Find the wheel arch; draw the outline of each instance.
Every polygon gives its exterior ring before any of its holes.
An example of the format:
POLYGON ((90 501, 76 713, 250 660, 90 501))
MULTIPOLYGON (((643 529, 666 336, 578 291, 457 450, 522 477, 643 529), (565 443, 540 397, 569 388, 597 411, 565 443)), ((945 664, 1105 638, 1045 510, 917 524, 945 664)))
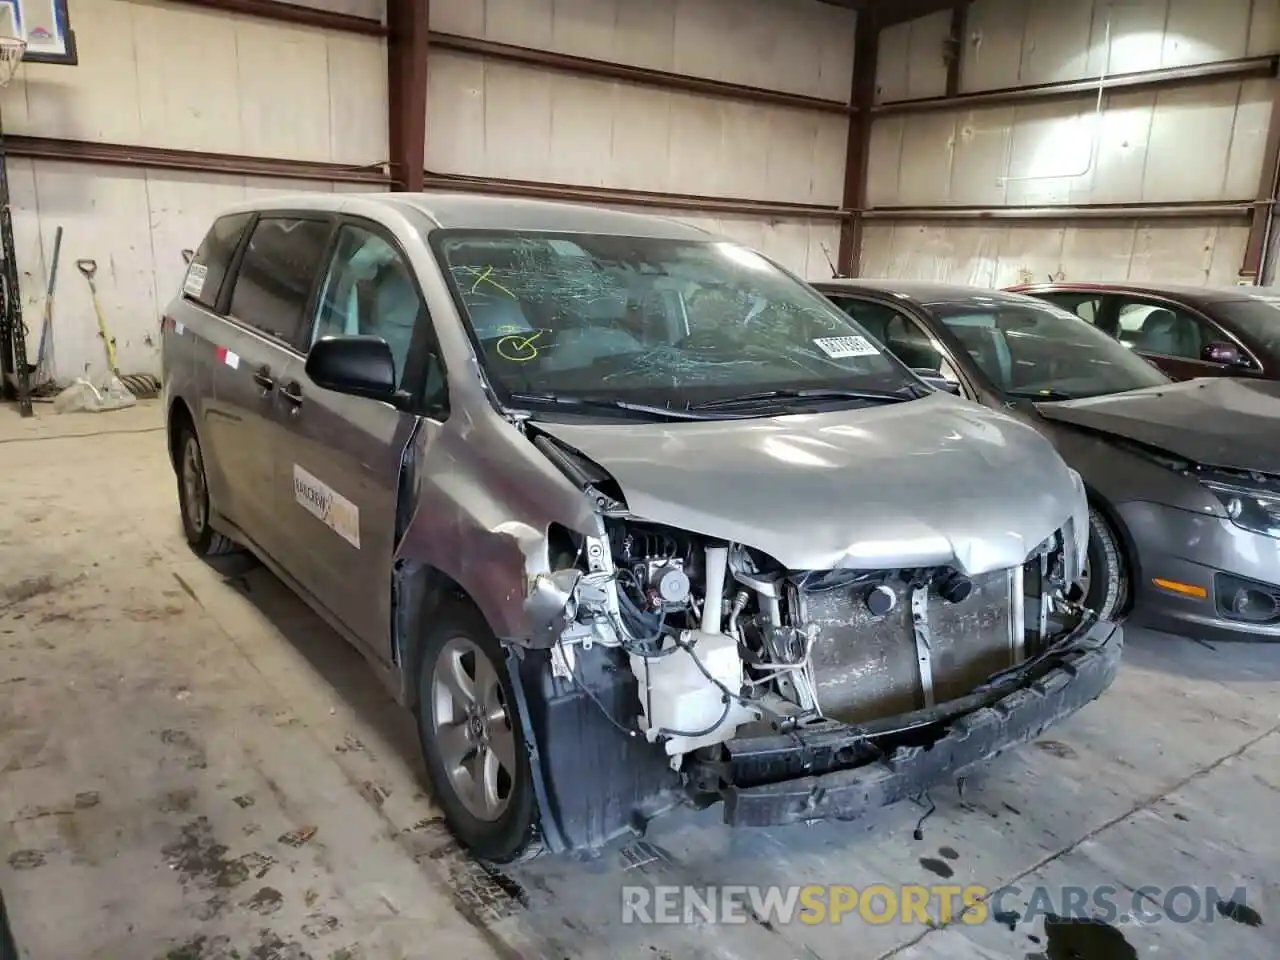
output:
POLYGON ((393 580, 393 652, 400 675, 400 701, 408 708, 416 708, 418 701, 418 676, 420 671, 425 629, 435 615, 448 603, 468 604, 483 616, 480 606, 460 584, 446 572, 430 564, 401 559, 396 564, 393 580))
POLYGON ((166 443, 172 467, 177 470, 180 453, 178 446, 180 431, 183 426, 188 426, 195 432, 195 419, 185 400, 180 397, 175 397, 169 405, 166 421, 166 443))

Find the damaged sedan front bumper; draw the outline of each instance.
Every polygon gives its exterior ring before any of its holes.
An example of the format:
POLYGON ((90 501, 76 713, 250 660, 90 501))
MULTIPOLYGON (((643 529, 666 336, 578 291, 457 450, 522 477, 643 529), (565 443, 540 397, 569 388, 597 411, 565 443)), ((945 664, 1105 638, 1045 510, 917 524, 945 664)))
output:
POLYGON ((1090 620, 1052 646, 1047 652, 993 678, 970 695, 931 708, 863 725, 823 723, 780 735, 729 740, 715 759, 696 759, 689 773, 697 791, 709 799, 717 795, 724 801, 724 821, 732 826, 766 826, 823 820, 850 820, 956 779, 974 766, 1028 741, 1097 698, 1112 683, 1121 659, 1124 637, 1118 624, 1090 620))

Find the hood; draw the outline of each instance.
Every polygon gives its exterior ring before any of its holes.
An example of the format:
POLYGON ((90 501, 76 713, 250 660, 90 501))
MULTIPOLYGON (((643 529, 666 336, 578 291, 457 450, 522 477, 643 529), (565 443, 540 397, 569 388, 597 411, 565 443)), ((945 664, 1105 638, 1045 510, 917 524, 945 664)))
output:
POLYGON ((624 424, 537 423, 538 428, 605 468, 621 487, 631 512, 644 519, 760 549, 791 570, 910 568, 952 565, 969 576, 1015 566, 1069 520, 1084 531, 1087 519, 1083 488, 1047 441, 1035 429, 995 412, 941 392, 913 402, 869 408, 743 420, 624 424))
POLYGON ((1037 404, 1037 409, 1044 418, 1136 441, 1201 465, 1280 475, 1280 383, 1228 378, 1205 378, 1096 398, 1037 404))

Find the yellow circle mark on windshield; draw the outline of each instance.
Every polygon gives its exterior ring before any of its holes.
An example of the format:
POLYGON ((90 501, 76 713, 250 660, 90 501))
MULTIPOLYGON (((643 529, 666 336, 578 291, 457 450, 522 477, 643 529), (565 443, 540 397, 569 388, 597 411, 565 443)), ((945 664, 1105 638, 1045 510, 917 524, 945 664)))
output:
POLYGON ((531 361, 539 355, 539 349, 535 341, 542 335, 543 331, 539 331, 529 336, 515 335, 505 336, 498 340, 495 349, 499 356, 511 362, 520 363, 531 361))

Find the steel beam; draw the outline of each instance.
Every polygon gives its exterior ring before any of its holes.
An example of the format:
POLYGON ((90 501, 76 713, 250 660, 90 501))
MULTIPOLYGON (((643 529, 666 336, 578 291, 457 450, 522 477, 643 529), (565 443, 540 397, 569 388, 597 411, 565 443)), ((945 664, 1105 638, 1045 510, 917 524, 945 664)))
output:
POLYGON ((992 106, 1002 106, 1077 98, 1097 94, 1100 86, 1105 92, 1172 89, 1224 81, 1276 76, 1277 56, 1271 55, 1180 67, 1117 74, 1104 78, 1094 78, 996 89, 957 95, 887 102, 874 106, 876 117, 933 112, 957 111, 992 106))
POLYGON ((843 207, 850 214, 841 225, 837 270, 841 277, 853 277, 859 274, 862 239, 862 218, 855 214, 866 206, 870 147, 873 117, 871 111, 875 98, 879 47, 880 25, 872 12, 860 12, 855 27, 855 55, 850 98, 851 112, 846 148, 843 207))
MULTIPOLYGON (((375 184, 391 189, 394 185, 386 161, 366 166, 238 155, 55 138, 13 135, 5 138, 8 155, 25 158, 113 166, 325 182, 375 184)), ((842 220, 847 214, 836 206, 730 197, 703 196, 435 173, 422 169, 419 189, 432 188, 546 199, 708 213, 723 213, 772 218, 842 220)))
POLYGON ((378 20, 330 11, 277 0, 166 0, 170 3, 200 7, 221 12, 240 14, 280 22, 378 37, 385 36, 387 32, 386 26, 378 20))
POLYGON ((1271 84, 1272 105, 1259 182, 1244 256, 1240 272, 1241 278, 1253 280, 1261 284, 1272 278, 1265 277, 1270 241, 1276 220, 1275 206, 1280 194, 1280 79, 1272 79, 1271 84))
POLYGON ((947 55, 946 96, 952 98, 959 96, 964 53, 967 31, 967 25, 970 0, 958 0, 952 8, 951 24, 947 42, 947 55))
POLYGON ((387 0, 388 134, 391 176, 396 188, 411 192, 420 192, 423 188, 423 170, 425 163, 427 92, 429 53, 429 0, 387 0))
POLYGON ((1082 204, 1074 205, 971 207, 956 205, 940 205, 909 207, 881 207, 866 209, 860 213, 861 219, 887 222, 958 221, 1100 221, 1178 219, 1242 219, 1248 217, 1254 208, 1255 200, 1249 199, 1228 201, 1193 201, 1177 203, 1082 204))

